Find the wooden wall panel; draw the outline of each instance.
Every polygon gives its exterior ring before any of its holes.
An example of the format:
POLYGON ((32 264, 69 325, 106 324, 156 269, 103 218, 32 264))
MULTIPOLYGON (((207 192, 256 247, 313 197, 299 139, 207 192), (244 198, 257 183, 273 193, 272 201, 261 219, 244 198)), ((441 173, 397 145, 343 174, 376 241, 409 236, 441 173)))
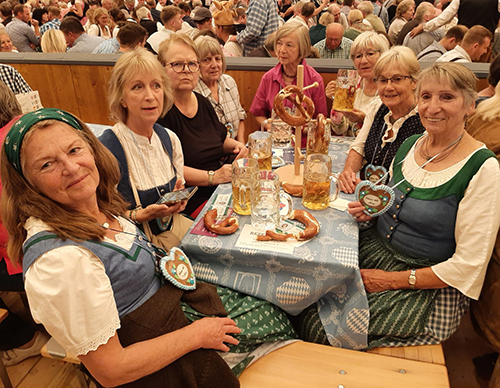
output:
POLYGON ((68 65, 29 64, 12 64, 18 70, 33 90, 38 90, 43 107, 51 107, 63 109, 79 116, 81 112, 76 98, 77 94, 73 85, 72 66, 68 65))
MULTIPOLYGON (((46 107, 57 107, 73 113, 86 122, 100 124, 113 124, 109 117, 107 98, 108 83, 112 70, 112 66, 70 65, 24 64, 12 64, 23 76, 32 88, 39 91, 42 103, 46 107)), ((261 79, 265 72, 259 71, 228 70, 227 73, 234 78, 238 86, 242 106, 248 114, 245 123, 247 135, 259 128, 253 115, 248 112, 261 79)), ((336 73, 321 73, 325 86, 336 77, 336 73)), ((486 79, 479 79, 477 83, 477 90, 481 90, 488 85, 486 79)), ((330 111, 332 103, 331 99, 327 99, 327 106, 330 111)))
POLYGON ((112 66, 72 66, 72 74, 74 89, 76 92, 76 98, 80 111, 80 118, 85 122, 90 122, 100 124, 113 124, 109 117, 109 113, 107 99, 108 82, 110 78, 112 70, 112 66))

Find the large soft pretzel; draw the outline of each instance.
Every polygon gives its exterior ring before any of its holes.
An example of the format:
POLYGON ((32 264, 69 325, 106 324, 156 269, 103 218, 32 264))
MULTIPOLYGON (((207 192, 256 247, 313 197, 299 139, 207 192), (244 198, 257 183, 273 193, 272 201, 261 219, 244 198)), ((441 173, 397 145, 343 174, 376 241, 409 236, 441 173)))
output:
POLYGON ((306 96, 298 86, 290 85, 282 89, 275 97, 273 106, 276 113, 283 121, 290 125, 295 127, 304 125, 311 120, 315 110, 314 104, 310 98, 306 96), (299 116, 292 115, 287 112, 283 104, 285 98, 295 105, 299 113, 299 116), (294 94, 296 98, 292 98, 294 94))
POLYGON ((302 210, 293 210, 289 218, 297 220, 305 225, 305 229, 297 234, 282 234, 267 230, 265 236, 258 236, 257 239, 259 241, 268 241, 273 240, 284 241, 290 238, 294 238, 300 241, 312 239, 314 237, 319 233, 320 225, 316 218, 306 211, 302 210))
POLYGON ((223 220, 218 224, 216 224, 217 213, 217 209, 212 209, 207 211, 204 217, 204 224, 206 229, 214 233, 221 235, 226 235, 234 233, 239 228, 238 220, 234 217, 228 217, 223 220))
POLYGON ((317 126, 315 136, 308 137, 308 150, 311 150, 312 153, 323 153, 328 151, 329 141, 325 141, 325 129, 327 122, 323 114, 318 114, 317 119, 317 126))

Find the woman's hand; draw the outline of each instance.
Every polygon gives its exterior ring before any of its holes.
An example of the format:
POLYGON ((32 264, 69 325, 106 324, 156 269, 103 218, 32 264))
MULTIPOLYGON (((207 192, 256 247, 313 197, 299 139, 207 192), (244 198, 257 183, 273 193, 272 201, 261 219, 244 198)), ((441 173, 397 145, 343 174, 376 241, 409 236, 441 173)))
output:
POLYGON ((365 290, 369 293, 379 292, 393 289, 393 282, 391 276, 392 273, 377 269, 360 269, 361 276, 365 287, 365 290))
POLYGON ((195 328, 200 340, 200 348, 209 349, 213 349, 226 352, 230 349, 225 343, 236 345, 240 342, 229 334, 239 334, 241 330, 231 318, 204 318, 191 323, 192 327, 195 328))
POLYGON ((232 152, 237 155, 235 159, 237 159, 244 158, 248 156, 248 150, 246 146, 241 142, 235 142, 237 143, 234 148, 232 152))
POLYGON ((336 82, 335 80, 331 80, 327 85, 325 89, 325 93, 327 97, 332 98, 334 97, 335 91, 337 87, 336 82))
POLYGON ((361 126, 363 124, 365 116, 367 116, 363 112, 355 108, 351 111, 346 111, 342 112, 347 119, 351 122, 353 123, 357 123, 361 126))
POLYGON ((136 216, 137 222, 140 223, 147 222, 154 219, 166 217, 178 212, 182 211, 184 206, 183 205, 184 200, 171 205, 161 204, 152 204, 143 209, 138 210, 136 216))
POLYGON ((358 222, 367 222, 373 219, 372 218, 372 217, 364 213, 365 207, 358 201, 353 201, 355 202, 350 202, 348 205, 348 210, 349 214, 353 216, 358 222))
POLYGON ((351 194, 355 192, 356 186, 361 180, 357 177, 355 171, 345 170, 339 175, 339 186, 341 191, 351 194))
POLYGON ((232 168, 230 164, 225 164, 219 169, 215 171, 215 174, 213 180, 213 184, 216 185, 224 183, 231 182, 232 174, 232 168))

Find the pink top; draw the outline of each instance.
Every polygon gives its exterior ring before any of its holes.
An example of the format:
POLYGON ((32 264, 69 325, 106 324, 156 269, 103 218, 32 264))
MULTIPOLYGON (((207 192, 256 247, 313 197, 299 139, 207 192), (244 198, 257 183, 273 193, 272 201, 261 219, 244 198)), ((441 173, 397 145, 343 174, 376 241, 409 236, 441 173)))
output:
MULTIPOLYGON (((280 90, 286 86, 285 82, 282 75, 282 65, 278 63, 274 68, 265 73, 261 80, 260 84, 257 90, 250 109, 251 113, 256 116, 264 116, 269 118, 273 107, 274 99, 280 90)), ((320 85, 316 88, 312 88, 305 91, 304 94, 311 98, 315 106, 314 118, 320 113, 326 116, 328 115, 327 109, 326 98, 324 90, 324 83, 322 78, 319 73, 315 71, 312 67, 306 64, 305 58, 302 62, 304 66, 304 87, 316 82, 320 85)), ((285 100, 284 105, 292 109, 293 105, 290 101, 285 100)), ((296 86, 296 78, 292 84, 296 86)))

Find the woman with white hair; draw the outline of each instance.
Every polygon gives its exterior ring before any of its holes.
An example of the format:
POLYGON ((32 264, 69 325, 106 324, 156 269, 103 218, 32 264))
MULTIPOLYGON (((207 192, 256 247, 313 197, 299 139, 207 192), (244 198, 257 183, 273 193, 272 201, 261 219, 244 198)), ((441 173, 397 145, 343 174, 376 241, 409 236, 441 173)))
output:
MULTIPOLYGON (((382 54, 389 49, 389 43, 386 38, 382 35, 372 31, 368 31, 359 35, 354 41, 351 47, 351 58, 358 72, 360 78, 358 84, 354 105, 354 109, 350 112, 341 113, 332 111, 334 122, 340 120, 340 124, 334 125, 334 131, 338 134, 356 135, 357 131, 362 127, 366 113, 371 103, 378 98, 377 87, 374 78, 374 69, 375 65, 382 54), (346 120, 342 119, 342 113, 346 120)), ((327 96, 332 97, 336 87, 336 81, 332 81, 327 85, 326 92, 327 96)), ((361 12, 354 10, 350 12, 361 12)))

